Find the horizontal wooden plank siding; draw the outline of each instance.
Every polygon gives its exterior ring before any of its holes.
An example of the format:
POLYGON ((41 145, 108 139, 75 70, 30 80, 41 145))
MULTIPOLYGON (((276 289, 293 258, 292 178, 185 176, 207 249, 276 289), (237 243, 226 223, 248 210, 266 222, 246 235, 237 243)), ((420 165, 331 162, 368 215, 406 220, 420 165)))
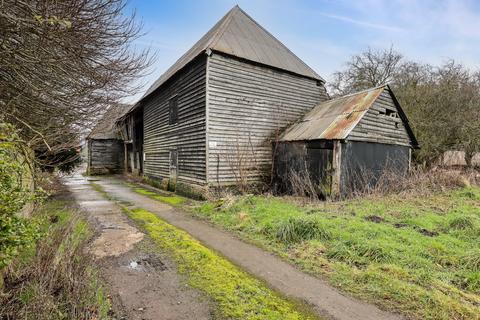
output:
POLYGON ((372 142, 388 144, 393 144, 407 146, 412 145, 404 124, 398 115, 398 110, 394 103, 392 98, 388 90, 384 90, 378 98, 349 135, 347 140, 355 141, 372 142), (397 116, 388 115, 388 113, 392 113, 397 114, 397 116))
POLYGON ((191 184, 204 185, 206 181, 206 108, 206 56, 200 56, 183 69, 168 82, 161 87, 145 102, 144 109, 144 174, 153 178, 169 178, 169 155, 171 150, 177 150, 178 156, 177 181, 191 184), (169 124, 169 102, 171 98, 176 96, 178 100, 178 122, 174 124, 169 124))
POLYGON ((124 148, 122 140, 112 139, 100 139, 102 140, 90 139, 88 145, 89 149, 88 172, 93 175, 98 174, 119 173, 123 171, 124 155, 124 148))
POLYGON ((249 181, 257 182, 269 174, 272 161, 272 141, 290 124, 297 120, 321 101, 327 100, 325 87, 315 80, 243 61, 229 56, 214 53, 209 57, 208 70, 208 95, 208 126, 207 130, 208 150, 208 181, 210 185, 227 185, 237 183, 240 176, 247 177, 249 181))

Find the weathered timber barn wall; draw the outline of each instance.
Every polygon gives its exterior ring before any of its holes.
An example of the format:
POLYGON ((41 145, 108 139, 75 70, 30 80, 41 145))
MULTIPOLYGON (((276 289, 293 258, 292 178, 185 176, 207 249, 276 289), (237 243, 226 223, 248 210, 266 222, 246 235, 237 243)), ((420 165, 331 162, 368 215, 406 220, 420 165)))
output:
POLYGON ((124 151, 122 138, 116 127, 115 121, 126 112, 130 109, 131 106, 122 104, 117 104, 109 107, 104 114, 98 121, 87 137, 88 160, 87 161, 87 173, 92 175, 99 174, 121 173, 124 168, 124 151))
MULTIPOLYGON (((271 144, 280 134, 283 129, 321 101, 327 99, 324 80, 279 41, 237 6, 228 13, 162 75, 154 83, 132 110, 143 108, 143 141, 137 141, 133 138, 128 139, 127 154, 135 153, 135 143, 143 152, 143 174, 149 178, 168 181, 170 185, 179 183, 205 187, 237 184, 240 178, 243 182, 259 182, 271 173, 272 155, 271 144)), ((126 126, 126 118, 121 121, 126 126)))
POLYGON ((120 173, 123 171, 123 161, 124 157, 122 141, 117 139, 104 139, 100 140, 94 139, 88 139, 88 151, 89 155, 88 159, 87 170, 88 174, 94 175, 120 173))
POLYGON ((389 86, 383 86, 321 103, 285 132, 280 138, 280 142, 275 158, 275 180, 278 190, 286 192, 296 191, 291 178, 292 171, 301 170, 295 174, 302 176, 323 196, 346 196, 367 187, 375 186, 382 174, 404 175, 409 169, 412 149, 418 146, 407 119, 389 86))
POLYGON ((202 185, 206 183, 206 132, 205 128, 206 114, 205 108, 206 76, 206 55, 202 54, 191 62, 166 82, 143 102, 144 114, 143 118, 144 128, 144 135, 143 148, 145 157, 144 162, 144 174, 148 177, 155 179, 175 179, 175 177, 171 177, 172 171, 176 173, 176 181, 196 185, 202 185), (178 122, 174 124, 169 124, 169 106, 171 98, 176 98, 178 102, 178 122), (172 154, 177 159, 177 164, 173 163, 172 154))
POLYGON ((144 131, 143 124, 143 108, 140 107, 127 114, 117 121, 118 130, 121 135, 124 145, 124 171, 127 173, 131 173, 137 175, 141 175, 143 172, 143 135, 144 131))
POLYGON ((393 100, 389 90, 384 90, 375 101, 358 123, 349 134, 348 139, 352 141, 359 141, 390 144, 408 146, 412 144, 404 122, 401 118, 398 109, 393 100))
POLYGON ((249 182, 259 182, 271 173, 272 155, 272 143, 288 125, 296 120, 320 102, 327 99, 325 88, 320 81, 246 61, 222 54, 213 53, 208 60, 207 100, 208 182, 210 186, 235 184, 240 174, 248 175, 249 182))

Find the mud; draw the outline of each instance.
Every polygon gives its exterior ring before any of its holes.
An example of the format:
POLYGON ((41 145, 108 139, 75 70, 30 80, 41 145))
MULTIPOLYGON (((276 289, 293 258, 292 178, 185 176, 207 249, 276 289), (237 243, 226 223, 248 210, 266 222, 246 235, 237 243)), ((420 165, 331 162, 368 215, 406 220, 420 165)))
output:
POLYGON ((88 248, 89 252, 95 257, 102 277, 111 296, 113 307, 114 319, 153 320, 172 320, 211 319, 213 313, 210 302, 202 295, 188 286, 177 272, 175 265, 167 257, 162 255, 152 248, 148 238, 133 225, 126 217, 119 206, 112 201, 105 200, 104 196, 92 188, 90 184, 91 179, 76 174, 72 176, 64 178, 64 182, 87 217, 90 224, 96 231, 96 236, 88 248))

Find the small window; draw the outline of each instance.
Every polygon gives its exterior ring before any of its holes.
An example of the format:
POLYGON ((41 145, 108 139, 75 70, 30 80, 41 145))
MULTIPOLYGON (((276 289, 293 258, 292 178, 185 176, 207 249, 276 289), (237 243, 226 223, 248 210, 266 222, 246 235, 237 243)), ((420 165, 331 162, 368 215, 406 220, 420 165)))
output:
POLYGON ((380 116, 381 115, 385 115, 389 117, 395 118, 399 118, 398 113, 396 111, 389 109, 384 109, 383 111, 379 111, 380 116))
POLYGON ((169 102, 169 124, 174 124, 178 122, 178 99, 176 95, 175 97, 171 98, 169 102))
POLYGON ((396 111, 388 109, 386 109, 386 115, 394 118, 398 118, 398 115, 396 111))

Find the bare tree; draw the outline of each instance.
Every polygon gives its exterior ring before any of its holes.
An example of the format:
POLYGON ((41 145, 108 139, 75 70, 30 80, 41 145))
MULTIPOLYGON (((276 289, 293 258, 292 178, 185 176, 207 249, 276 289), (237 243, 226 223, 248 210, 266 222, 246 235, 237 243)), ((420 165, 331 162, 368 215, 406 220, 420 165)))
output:
POLYGON ((43 164, 53 164, 59 160, 65 161, 65 155, 58 155, 78 145, 80 136, 96 117, 104 112, 108 106, 139 89, 134 84, 141 73, 151 63, 149 51, 135 51, 131 43, 141 35, 141 25, 136 22, 135 15, 125 16, 125 0, 75 0, 67 1, 29 0, 25 1, 11 0, 2 0, 0 4, 0 121, 10 122, 21 129, 22 138, 27 141, 43 164))
POLYGON ((417 159, 426 163, 430 163, 448 150, 465 150, 467 157, 467 162, 470 166, 470 161, 474 153, 480 151, 480 84, 477 79, 476 75, 463 66, 451 60, 438 67, 427 65, 421 65, 409 62, 403 65, 395 77, 394 88, 398 98, 408 115, 412 126, 422 146, 420 150, 416 152, 417 159))
POLYGON ((345 94, 390 82, 394 89, 397 97, 409 117, 410 123, 421 145, 421 149, 415 152, 415 159, 427 165, 432 163, 447 150, 457 149, 466 151, 467 162, 470 166, 473 154, 480 151, 480 72, 473 72, 462 65, 451 60, 438 67, 410 61, 404 61, 401 54, 391 49, 374 51, 370 48, 365 51, 352 57, 346 64, 346 69, 334 74, 335 79, 330 86, 334 95, 345 94))
POLYGON ((334 79, 329 85, 329 89, 333 95, 342 95, 381 85, 392 81, 395 73, 403 56, 394 50, 393 46, 386 50, 376 50, 369 48, 365 51, 359 54, 352 56, 350 60, 346 62, 345 69, 334 73, 334 79))

